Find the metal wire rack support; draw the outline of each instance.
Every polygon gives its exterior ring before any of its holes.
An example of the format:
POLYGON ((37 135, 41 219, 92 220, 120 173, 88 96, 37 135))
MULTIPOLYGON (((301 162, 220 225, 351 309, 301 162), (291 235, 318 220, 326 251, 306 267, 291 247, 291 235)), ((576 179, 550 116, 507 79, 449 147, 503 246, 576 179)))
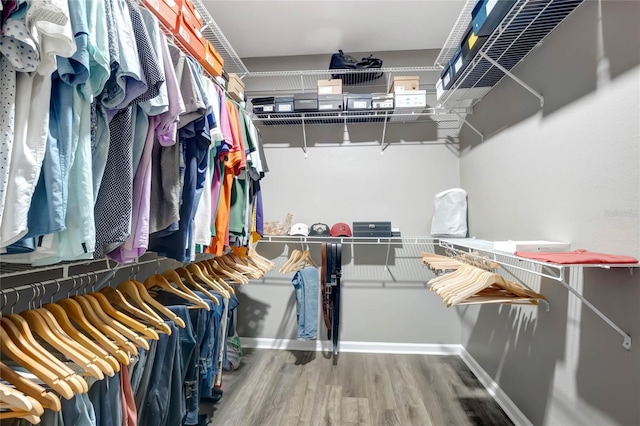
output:
POLYGON ((622 347, 629 351, 632 345, 631 336, 623 330, 568 283, 566 281, 566 272, 572 268, 581 268, 592 267, 608 269, 623 267, 628 267, 632 273, 634 267, 639 267, 640 265, 636 264, 590 264, 568 265, 548 263, 534 260, 517 256, 504 252, 493 251, 472 243, 467 244, 463 241, 456 242, 455 240, 439 240, 439 245, 447 250, 463 253, 467 255, 480 257, 472 253, 475 251, 481 251, 491 256, 491 260, 501 265, 507 270, 511 268, 545 277, 558 282, 576 297, 606 323, 623 337, 622 347), (530 267, 523 267, 505 262, 501 258, 509 259, 527 263, 530 267), (533 266, 540 266, 539 270, 533 266))
POLYGON ((530 92, 540 100, 540 107, 542 108, 544 105, 544 97, 519 78, 497 62, 491 58, 484 52, 479 52, 480 56, 485 59, 512 79, 523 87, 530 92))

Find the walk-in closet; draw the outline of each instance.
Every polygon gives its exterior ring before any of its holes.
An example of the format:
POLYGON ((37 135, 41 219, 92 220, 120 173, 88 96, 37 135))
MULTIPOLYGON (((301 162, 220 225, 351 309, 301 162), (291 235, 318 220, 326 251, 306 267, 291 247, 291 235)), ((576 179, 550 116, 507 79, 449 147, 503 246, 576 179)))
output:
POLYGON ((640 147, 640 0, 227 1, 223 0, 0 0, 0 424, 60 426, 292 426, 296 425, 427 426, 640 426, 640 147))

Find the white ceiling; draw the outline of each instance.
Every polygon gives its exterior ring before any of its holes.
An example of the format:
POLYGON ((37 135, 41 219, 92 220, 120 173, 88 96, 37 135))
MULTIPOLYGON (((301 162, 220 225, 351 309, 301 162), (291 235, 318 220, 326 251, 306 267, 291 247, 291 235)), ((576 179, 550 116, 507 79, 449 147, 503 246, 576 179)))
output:
POLYGON ((243 58, 257 57, 326 54, 342 49, 344 53, 423 49, 441 49, 464 5, 466 0, 347 0, 343 1, 325 0, 234 0, 203 0, 204 4, 239 56, 243 58))

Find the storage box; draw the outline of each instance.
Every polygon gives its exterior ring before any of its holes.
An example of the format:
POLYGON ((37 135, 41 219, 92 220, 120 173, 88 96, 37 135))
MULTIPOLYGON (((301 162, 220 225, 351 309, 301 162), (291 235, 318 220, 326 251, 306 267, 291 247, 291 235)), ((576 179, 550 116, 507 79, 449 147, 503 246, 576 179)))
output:
POLYGON ((516 2, 515 0, 478 0, 472 11, 472 26, 475 34, 479 36, 490 36, 512 8, 516 2))
POLYGON ((294 94, 294 111, 299 112, 318 112, 318 96, 314 93, 310 94, 304 93, 306 94, 294 94))
POLYGON ((457 50, 451 60, 450 65, 449 71, 451 76, 451 82, 450 86, 457 80, 470 63, 470 61, 465 61, 464 58, 461 47, 457 49, 457 50))
POLYGON ((389 94, 383 93, 373 93, 372 96, 372 110, 394 110, 394 95, 390 93, 389 94))
POLYGON ((189 52, 198 62, 205 58, 205 40, 200 31, 188 24, 184 18, 184 15, 180 14, 178 29, 176 36, 181 43, 186 47, 189 52))
POLYGON ((515 253, 516 251, 537 252, 564 252, 570 250, 570 243, 563 242, 547 241, 537 240, 539 241, 494 241, 493 246, 494 250, 511 253, 515 253))
POLYGON ((470 62, 484 44, 488 38, 488 36, 479 36, 475 34, 472 28, 469 28, 462 40, 461 45, 461 50, 463 61, 470 62))
POLYGON ((372 94, 347 94, 347 110, 352 111, 357 111, 372 110, 372 94))
POLYGON ((194 27, 201 29, 204 23, 204 19, 197 10, 192 0, 175 0, 180 9, 181 13, 186 13, 191 16, 187 19, 192 19, 195 24, 194 27))
POLYGON ((318 107, 319 111, 341 111, 344 109, 343 106, 344 101, 343 94, 318 94, 318 107))
POLYGON ((390 238, 392 235, 392 229, 391 222, 353 222, 353 237, 386 237, 390 238))
POLYGON ((275 108, 277 113, 290 113, 294 112, 294 96, 281 96, 279 97, 275 97, 275 108))
POLYGON ((317 80, 317 86, 318 90, 317 91, 318 95, 333 94, 342 94, 342 79, 332 79, 330 80, 317 80))
POLYGON ((214 77, 220 76, 222 75, 224 62, 222 58, 209 41, 205 39, 205 56, 200 62, 201 64, 210 75, 214 77))
POLYGON ((276 110, 275 101, 275 97, 264 97, 260 98, 253 98, 251 102, 253 106, 253 112, 256 114, 274 113, 276 110))
POLYGON ((243 102, 244 98, 245 88, 244 83, 237 74, 233 73, 229 73, 229 81, 227 85, 227 92, 231 98, 239 102, 243 102))
POLYGON ((178 4, 173 0, 142 0, 145 5, 171 33, 176 33, 178 26, 178 20, 180 8, 178 4))
POLYGON ((422 108, 426 107, 426 90, 415 90, 413 91, 408 91, 400 93, 396 92, 395 95, 395 108, 422 108))
POLYGON ((419 76, 395 76, 392 84, 390 89, 390 93, 396 93, 400 92, 418 90, 419 88, 419 76))
POLYGON ((442 82, 442 86, 443 90, 448 90, 451 86, 453 83, 452 75, 451 70, 451 65, 452 61, 450 60, 442 71, 441 74, 440 81, 442 82))

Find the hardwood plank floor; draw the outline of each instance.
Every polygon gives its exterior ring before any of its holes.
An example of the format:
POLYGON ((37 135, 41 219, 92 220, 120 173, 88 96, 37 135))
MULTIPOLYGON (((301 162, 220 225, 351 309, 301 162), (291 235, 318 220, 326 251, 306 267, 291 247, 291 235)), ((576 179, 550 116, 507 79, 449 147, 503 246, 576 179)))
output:
POLYGON ((459 357, 410 355, 341 353, 337 366, 333 366, 327 354, 311 352, 245 349, 241 367, 237 371, 223 373, 223 398, 215 405, 201 404, 202 412, 211 414, 209 425, 258 426, 390 426, 394 425, 425 426, 451 425, 456 426, 508 426, 513 424, 459 357))

